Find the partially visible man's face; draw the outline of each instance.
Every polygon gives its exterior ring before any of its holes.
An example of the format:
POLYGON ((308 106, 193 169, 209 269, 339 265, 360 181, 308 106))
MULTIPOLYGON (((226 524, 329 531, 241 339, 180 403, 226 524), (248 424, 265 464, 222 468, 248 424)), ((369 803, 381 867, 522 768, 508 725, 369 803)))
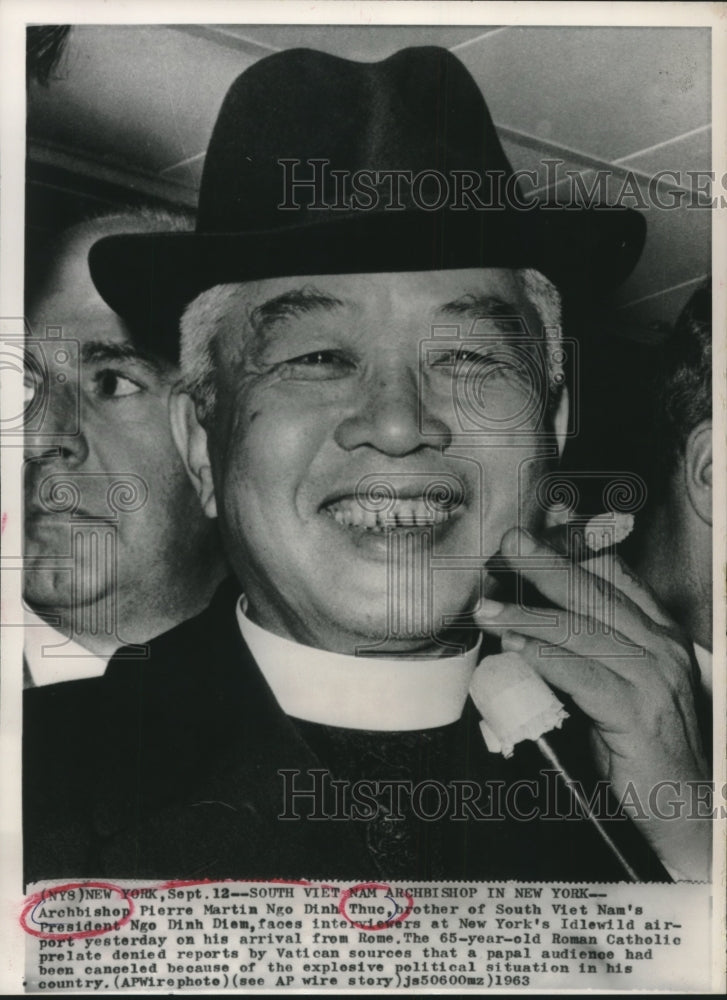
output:
MULTIPOLYGON (((99 297, 88 274, 87 253, 98 234, 87 234, 67 246, 37 298, 28 319, 35 338, 43 340, 43 348, 29 344, 31 359, 42 351, 50 387, 46 412, 40 424, 26 435, 24 593, 32 607, 52 610, 90 607, 106 600, 119 601, 120 615, 142 623, 146 617, 163 617, 195 586, 195 579, 208 565, 209 530, 172 439, 168 416, 168 397, 177 372, 136 354, 121 321, 99 297), (78 501, 72 525, 69 505, 61 503, 75 491, 78 501), (63 340, 45 339, 47 327, 61 328, 63 340), (79 365, 68 364, 76 352, 72 340, 79 341, 79 365)), ((99 611, 102 617, 113 613, 109 605, 99 611)))
POLYGON ((453 271, 284 278, 245 283, 229 306, 216 342, 217 405, 207 430, 215 498, 206 505, 208 513, 218 512, 230 557, 247 593, 251 615, 270 630, 315 646, 350 652, 388 637, 391 648, 414 651, 432 648, 431 631, 440 631, 447 617, 471 610, 480 595, 483 561, 498 550, 503 533, 514 525, 537 529, 541 516, 533 487, 546 467, 542 372, 508 318, 519 314, 533 339, 541 334, 539 319, 511 271, 469 269, 453 271))

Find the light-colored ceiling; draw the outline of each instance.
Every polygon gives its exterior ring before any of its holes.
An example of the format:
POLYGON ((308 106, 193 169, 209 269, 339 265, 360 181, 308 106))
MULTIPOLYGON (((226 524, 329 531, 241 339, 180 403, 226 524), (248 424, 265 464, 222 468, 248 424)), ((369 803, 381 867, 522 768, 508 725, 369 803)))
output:
MULTIPOLYGON (((648 182, 659 171, 678 171, 682 188, 688 181, 685 172, 711 170, 709 29, 660 28, 432 27, 229 25, 223 26, 82 26, 74 28, 61 66, 49 87, 31 85, 28 113, 28 153, 31 161, 62 167, 89 178, 111 181, 151 195, 194 205, 208 140, 222 99, 234 78, 254 61, 274 51, 295 46, 313 47, 354 59, 377 60, 407 45, 438 44, 453 50, 478 80, 514 168, 537 170, 543 198, 553 195, 543 160, 562 159, 558 181, 567 169, 579 172, 590 188, 598 170, 610 170, 609 197, 614 200, 627 182, 644 196, 648 226, 647 246, 638 267, 617 295, 626 322, 641 325, 672 321, 701 278, 710 271, 710 211, 692 206, 682 195, 682 206, 669 210, 653 206, 648 182)), ((663 203, 669 203, 673 179, 657 187, 663 203)), ((622 203, 639 207, 636 196, 622 203)))

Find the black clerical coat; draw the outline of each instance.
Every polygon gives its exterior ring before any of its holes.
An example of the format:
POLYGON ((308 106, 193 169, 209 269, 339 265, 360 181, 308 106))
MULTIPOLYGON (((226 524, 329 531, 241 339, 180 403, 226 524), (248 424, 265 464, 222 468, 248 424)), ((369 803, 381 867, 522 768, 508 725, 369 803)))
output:
MULTIPOLYGON (((556 780, 532 743, 522 744, 510 762, 486 751, 471 703, 459 724, 405 737, 344 732, 295 722, 281 710, 240 635, 235 615, 236 589, 227 584, 204 613, 150 642, 148 659, 129 659, 121 649, 103 677, 25 691, 24 752, 24 837, 26 882, 41 878, 299 878, 355 881, 409 879, 620 880, 624 874, 589 823, 572 815, 569 798, 554 799, 556 780), (285 790, 311 790, 323 772, 344 783, 393 776, 412 787, 436 780, 446 792, 422 797, 418 819, 405 809, 403 820, 374 808, 374 818, 358 817, 327 792, 323 805, 311 795, 285 799, 285 790), (483 788, 477 812, 452 799, 455 783, 474 782, 483 788)), ((668 880, 667 874, 627 820, 613 821, 611 830, 644 879, 668 880)), ((577 718, 559 736, 559 753, 576 766, 587 759, 577 718)))

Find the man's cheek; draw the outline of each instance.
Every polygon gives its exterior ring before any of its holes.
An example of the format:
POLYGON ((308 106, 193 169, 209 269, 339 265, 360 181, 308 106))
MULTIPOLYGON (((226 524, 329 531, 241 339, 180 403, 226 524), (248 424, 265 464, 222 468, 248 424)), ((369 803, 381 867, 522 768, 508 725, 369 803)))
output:
POLYGON ((258 491, 263 497, 272 517, 287 518, 291 513, 290 506, 296 503, 296 498, 302 491, 307 492, 316 458, 320 450, 319 425, 309 419, 280 415, 274 420, 259 420, 252 428, 246 440, 242 468, 246 477, 252 479, 258 491))

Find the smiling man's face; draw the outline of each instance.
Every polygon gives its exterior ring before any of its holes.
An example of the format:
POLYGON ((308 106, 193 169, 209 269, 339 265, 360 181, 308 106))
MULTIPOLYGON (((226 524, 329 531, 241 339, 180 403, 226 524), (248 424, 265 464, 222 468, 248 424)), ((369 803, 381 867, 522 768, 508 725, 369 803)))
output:
POLYGON ((390 651, 429 651, 448 616, 471 611, 481 593, 484 560, 498 549, 503 532, 515 525, 537 529, 540 516, 534 487, 554 449, 543 422, 544 366, 522 335, 541 336, 540 320, 512 271, 469 269, 452 271, 283 278, 245 283, 229 299, 215 340, 217 403, 207 426, 206 455, 202 431, 193 429, 188 449, 208 515, 219 514, 229 556, 244 587, 251 617, 268 630, 320 648, 350 652, 386 639, 390 651))

